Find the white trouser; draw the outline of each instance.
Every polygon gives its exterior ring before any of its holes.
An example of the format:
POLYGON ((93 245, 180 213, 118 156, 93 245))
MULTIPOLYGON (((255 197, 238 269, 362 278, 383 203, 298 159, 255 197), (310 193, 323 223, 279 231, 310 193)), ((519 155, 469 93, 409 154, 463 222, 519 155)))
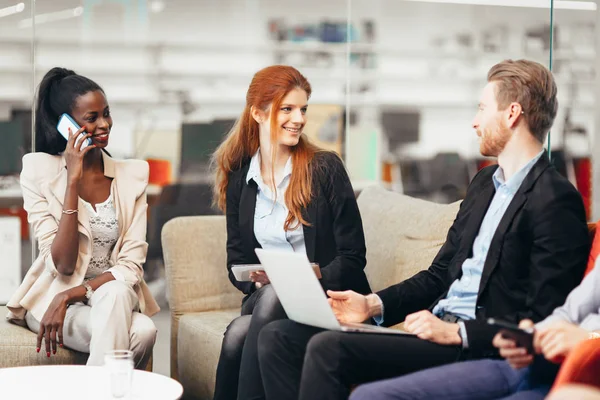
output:
MULTIPOLYGON (((139 369, 144 369, 151 355, 156 338, 157 330, 152 320, 147 316, 136 311, 138 300, 136 293, 129 285, 120 281, 113 280, 102 285, 94 292, 88 304, 76 303, 69 306, 67 310, 63 327, 63 343, 65 347, 82 352, 91 353, 86 364, 92 366, 100 366, 104 364, 104 353, 113 350, 129 350, 133 352, 135 367, 139 369)), ((28 312, 25 317, 29 329, 35 333, 39 333, 39 322, 28 312)))

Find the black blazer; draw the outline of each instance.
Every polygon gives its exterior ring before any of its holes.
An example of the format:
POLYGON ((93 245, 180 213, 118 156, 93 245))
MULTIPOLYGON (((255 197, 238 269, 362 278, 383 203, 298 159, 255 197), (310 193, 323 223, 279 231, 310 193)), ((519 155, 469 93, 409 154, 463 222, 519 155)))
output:
MULTIPOLYGON (((312 226, 302 226, 308 260, 319 263, 322 275, 321 284, 325 290, 352 290, 365 294, 371 292, 364 270, 366 263, 366 249, 362 221, 351 184, 341 159, 332 152, 317 152, 312 160, 313 182, 312 186, 313 198, 302 214, 312 226)), ((226 210, 227 230, 227 266, 230 281, 243 293, 250 294, 256 289, 252 282, 238 282, 231 271, 232 264, 259 263, 254 250, 261 247, 254 234, 254 220, 257 190, 257 184, 252 180, 245 182, 251 160, 247 160, 240 169, 230 174, 227 190, 226 210)))
MULTIPOLYGON (((548 316, 557 307, 563 304, 568 294, 582 279, 589 252, 590 242, 582 199, 576 189, 550 165, 545 153, 529 172, 505 213, 493 237, 483 270, 476 306, 476 320, 465 322, 469 346, 468 357, 490 357, 497 354, 491 343, 495 331, 485 324, 486 318, 493 317, 516 323, 525 317, 537 322, 548 316)), ((472 181, 445 242, 428 270, 422 271, 411 278, 378 293, 384 304, 384 320, 386 325, 393 325, 403 320, 407 314, 424 309, 431 309, 448 294, 449 286, 462 275, 462 266, 465 260, 472 256, 472 246, 495 192, 492 176, 498 166, 491 166, 481 170, 472 181)))

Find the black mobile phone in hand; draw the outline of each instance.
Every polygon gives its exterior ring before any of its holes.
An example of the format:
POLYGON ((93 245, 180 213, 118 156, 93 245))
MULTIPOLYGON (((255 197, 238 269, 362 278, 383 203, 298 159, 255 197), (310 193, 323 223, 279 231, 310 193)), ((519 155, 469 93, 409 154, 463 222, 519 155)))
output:
POLYGON ((487 321, 488 325, 492 326, 498 329, 502 336, 508 339, 514 340, 518 347, 526 348, 529 354, 534 354, 533 343, 535 329, 533 328, 522 329, 516 324, 498 320, 490 317, 487 321))

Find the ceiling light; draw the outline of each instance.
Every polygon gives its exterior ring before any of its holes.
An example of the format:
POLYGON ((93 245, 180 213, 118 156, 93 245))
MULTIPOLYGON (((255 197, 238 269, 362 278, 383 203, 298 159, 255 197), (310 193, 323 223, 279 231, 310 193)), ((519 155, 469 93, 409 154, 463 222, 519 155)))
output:
MULTIPOLYGON (((60 21, 78 17, 82 15, 84 10, 82 6, 68 9, 49 13, 39 14, 35 16, 35 24, 37 25, 52 22, 60 21)), ((22 19, 18 24, 18 28, 30 28, 32 25, 32 18, 22 19)))
POLYGON ((162 12, 165 8, 165 2, 160 0, 155 0, 150 3, 150 10, 154 13, 158 13, 162 12))
MULTIPOLYGON (((471 5, 500 6, 513 7, 538 8, 550 8, 550 0, 403 0, 406 1, 417 2, 454 4, 471 5)), ((592 1, 564 1, 558 0, 554 2, 554 9, 581 10, 595 11, 597 7, 596 3, 592 1)))
POLYGON ((21 3, 16 4, 16 5, 3 8, 0 9, 0 18, 23 12, 25 8, 25 4, 21 2, 21 3))

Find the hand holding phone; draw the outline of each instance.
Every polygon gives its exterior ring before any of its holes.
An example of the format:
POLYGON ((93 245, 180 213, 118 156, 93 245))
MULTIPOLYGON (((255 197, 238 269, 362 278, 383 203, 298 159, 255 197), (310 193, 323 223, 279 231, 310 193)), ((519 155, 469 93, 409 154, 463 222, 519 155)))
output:
POLYGON ((513 340, 516 343, 517 347, 525 348, 529 354, 533 355, 534 353, 533 342, 535 330, 532 328, 521 329, 518 325, 498 320, 490 317, 487 321, 488 325, 497 328, 500 334, 505 338, 513 340))
MULTIPOLYGON (((60 118, 57 127, 58 131, 68 142, 70 134, 75 134, 82 129, 75 121, 72 117, 65 113, 63 113, 60 118)), ((79 149, 80 151, 84 150, 88 146, 92 144, 91 138, 87 138, 82 141, 81 147, 80 145, 79 149)), ((76 142, 84 136, 88 134, 83 130, 80 135, 75 139, 76 142)))
POLYGON ((57 126, 57 130, 64 136, 66 135, 67 143, 63 154, 66 164, 67 172, 69 180, 73 183, 77 182, 83 177, 83 160, 87 153, 97 147, 91 143, 91 134, 85 132, 85 128, 80 128, 73 119, 64 113, 61 117, 57 126))

